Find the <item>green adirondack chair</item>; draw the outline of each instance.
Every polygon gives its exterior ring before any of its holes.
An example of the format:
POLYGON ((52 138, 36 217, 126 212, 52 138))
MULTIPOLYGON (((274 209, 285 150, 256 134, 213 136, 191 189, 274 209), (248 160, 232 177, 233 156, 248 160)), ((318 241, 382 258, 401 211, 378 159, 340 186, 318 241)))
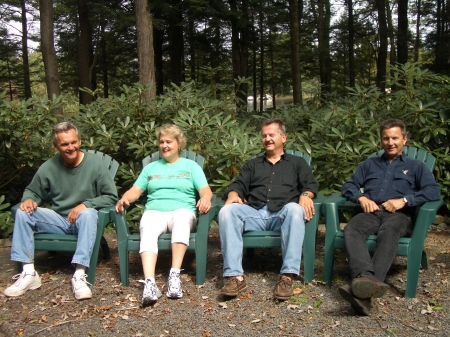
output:
MULTIPOLYGON (((304 282, 311 282, 314 278, 314 266, 315 258, 316 238, 319 222, 321 207, 324 197, 320 192, 314 199, 315 214, 311 220, 306 223, 305 228, 305 235, 303 243, 303 248, 304 282)), ((252 231, 243 234, 243 247, 247 249, 247 253, 251 256, 253 248, 264 248, 281 247, 281 237, 280 232, 274 231, 252 231)), ((308 165, 311 166, 311 157, 303 152, 292 150, 285 150, 286 153, 304 158, 308 165)), ((223 201, 218 203, 216 212, 218 213, 225 203, 223 201)), ((264 156, 264 153, 259 154, 264 156)))
MULTIPOLYGON (((415 298, 418 281, 420 266, 421 264, 424 269, 428 269, 427 257, 424 248, 424 242, 428 232, 429 227, 435 219, 438 210, 444 200, 428 202, 419 207, 416 207, 413 219, 414 223, 413 234, 409 237, 403 237, 399 239, 397 256, 407 256, 407 278, 405 298, 415 298)), ((339 215, 339 210, 350 210, 357 213, 362 211, 360 205, 351 202, 339 195, 335 195, 325 199, 322 206, 326 219, 326 231, 324 251, 324 281, 331 287, 334 259, 334 254, 336 249, 345 250, 345 244, 343 232, 340 228, 339 215)), ((404 146, 403 151, 407 156, 424 162, 428 169, 432 172, 436 161, 435 157, 423 150, 412 147, 404 146)), ((370 235, 366 241, 369 251, 373 252, 376 247, 377 235, 370 235)), ((381 156, 385 151, 381 150, 368 157, 381 156)))
MULTIPOLYGON (((110 253, 109 248, 107 243, 103 236, 105 227, 110 221, 110 208, 102 208, 98 212, 97 234, 90 262, 90 267, 87 271, 87 279, 89 283, 94 284, 99 251, 101 245, 105 258, 110 258, 110 253)), ((77 244, 77 235, 45 234, 40 234, 36 233, 34 236, 35 246, 35 250, 45 250, 55 252, 60 251, 75 252, 77 244)), ((108 155, 98 151, 88 150, 83 152, 93 153, 99 156, 107 167, 113 179, 118 171, 119 163, 108 155)), ((19 204, 12 207, 11 211, 14 219, 15 214, 19 207, 19 204)), ((22 269, 22 263, 18 263, 19 273, 22 269)))
MULTIPOLYGON (((215 195, 213 195, 212 206, 208 213, 199 215, 198 219, 196 232, 191 232, 189 242, 188 250, 194 250, 196 258, 196 285, 204 284, 206 277, 207 247, 208 241, 208 235, 210 228, 210 223, 214 218, 216 214, 215 209, 215 195)), ((116 224, 120 269, 120 277, 122 285, 129 286, 129 251, 139 251, 140 245, 140 234, 131 234, 128 227, 125 213, 121 214, 115 212, 115 209, 111 209, 111 219, 116 224)), ((180 153, 180 157, 186 158, 195 161, 199 166, 203 168, 205 159, 201 156, 192 151, 185 150, 180 153)), ((158 250, 171 250, 171 233, 159 235, 158 244, 158 250)), ((155 152, 148 156, 142 160, 143 167, 162 158, 159 152, 155 152)), ((146 203, 146 195, 141 197, 142 202, 146 203)))

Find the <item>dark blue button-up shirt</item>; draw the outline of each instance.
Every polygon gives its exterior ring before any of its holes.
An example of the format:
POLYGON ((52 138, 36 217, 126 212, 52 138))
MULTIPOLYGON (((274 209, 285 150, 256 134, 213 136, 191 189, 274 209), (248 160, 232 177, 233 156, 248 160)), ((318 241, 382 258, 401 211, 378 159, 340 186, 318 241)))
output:
POLYGON ((355 173, 342 187, 342 195, 351 201, 357 204, 359 198, 363 195, 378 204, 380 204, 392 199, 406 198, 410 207, 421 205, 427 201, 439 200, 440 196, 440 187, 436 182, 432 174, 423 162, 408 157, 404 154, 398 156, 390 162, 384 153, 382 156, 378 157, 369 158, 359 165, 355 173))
POLYGON ((267 160, 265 155, 259 156, 249 160, 243 166, 238 177, 229 187, 223 198, 226 200, 229 192, 233 191, 237 192, 242 200, 246 200, 248 205, 256 209, 260 209, 267 204, 269 211, 278 211, 286 204, 290 202, 299 202, 300 194, 306 191, 311 191, 315 196, 318 192, 318 184, 315 180, 311 169, 303 158, 287 154, 284 154, 279 161, 274 164, 267 160))

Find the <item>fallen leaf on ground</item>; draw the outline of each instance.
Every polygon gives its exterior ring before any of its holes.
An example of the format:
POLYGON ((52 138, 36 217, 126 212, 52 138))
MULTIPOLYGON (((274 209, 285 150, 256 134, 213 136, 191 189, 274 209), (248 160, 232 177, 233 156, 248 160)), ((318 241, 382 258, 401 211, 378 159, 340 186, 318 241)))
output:
POLYGON ((101 310, 108 310, 112 308, 112 305, 105 305, 98 308, 101 310))
POLYGON ((304 292, 303 289, 299 288, 296 288, 293 290, 293 294, 296 295, 302 294, 304 292))
POLYGON ((227 309, 227 303, 225 302, 220 302, 218 303, 220 308, 221 306, 223 309, 227 309))

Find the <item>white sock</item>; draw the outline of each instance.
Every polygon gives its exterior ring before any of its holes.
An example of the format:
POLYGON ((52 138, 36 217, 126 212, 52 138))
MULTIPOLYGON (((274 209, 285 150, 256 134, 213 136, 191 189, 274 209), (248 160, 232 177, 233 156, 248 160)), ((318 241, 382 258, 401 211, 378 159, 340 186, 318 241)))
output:
POLYGON ((153 282, 154 284, 155 282, 155 278, 153 277, 148 277, 150 278, 146 278, 146 283, 148 279, 149 280, 153 282))
POLYGON ((75 274, 74 272, 74 277, 77 278, 78 278, 85 274, 86 268, 86 267, 79 264, 77 264, 75 274))
POLYGON ((26 273, 24 274, 33 275, 35 271, 34 263, 23 263, 23 271, 26 273))
POLYGON ((180 274, 181 270, 182 269, 171 268, 169 274, 173 273, 171 272, 173 271, 179 274, 180 274))

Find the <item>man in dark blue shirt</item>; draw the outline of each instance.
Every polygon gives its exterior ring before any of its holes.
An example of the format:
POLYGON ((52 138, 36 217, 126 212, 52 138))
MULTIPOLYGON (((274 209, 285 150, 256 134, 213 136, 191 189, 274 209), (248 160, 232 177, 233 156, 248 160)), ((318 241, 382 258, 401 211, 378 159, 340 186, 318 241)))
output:
POLYGON ((286 140, 286 128, 281 120, 275 118, 264 121, 261 131, 265 155, 254 158, 245 163, 238 177, 230 186, 224 196, 225 205, 221 210, 218 217, 222 251, 224 262, 224 276, 226 280, 220 294, 227 296, 235 296, 247 287, 243 272, 242 264, 243 244, 242 233, 248 231, 280 231, 283 263, 281 269, 281 275, 274 291, 275 298, 282 300, 288 300, 293 292, 292 276, 299 274, 303 240, 305 231, 305 222, 311 219, 314 214, 314 207, 312 199, 318 192, 318 185, 313 176, 311 169, 303 158, 285 154, 283 146, 286 140))
POLYGON ((359 165, 355 173, 342 187, 342 195, 351 201, 360 204, 364 212, 354 216, 344 228, 345 242, 352 280, 351 284, 339 288, 339 292, 344 299, 350 302, 357 313, 368 316, 370 312, 370 298, 383 296, 389 287, 384 281, 387 273, 397 253, 399 238, 411 234, 413 225, 411 219, 412 207, 421 205, 427 201, 438 200, 440 196, 440 189, 432 174, 422 161, 409 158, 401 151, 407 140, 406 126, 404 121, 394 119, 383 122, 380 127, 381 144, 385 153, 379 157, 370 158, 359 165), (372 234, 378 235, 377 242, 377 248, 371 258, 366 245, 366 238, 372 234))

